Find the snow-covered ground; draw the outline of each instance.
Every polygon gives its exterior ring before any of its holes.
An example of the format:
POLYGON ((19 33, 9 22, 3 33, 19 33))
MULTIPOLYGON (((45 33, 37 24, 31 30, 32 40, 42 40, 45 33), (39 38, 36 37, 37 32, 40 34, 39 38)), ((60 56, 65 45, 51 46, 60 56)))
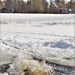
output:
MULTIPOLYGON (((74 31, 75 22, 74 21, 75 15, 71 14, 65 15, 67 14, 62 15, 58 14, 59 15, 52 14, 54 15, 46 14, 0 14, 1 18, 0 19, 0 28, 1 26, 0 32, 1 36, 0 37, 0 45, 1 45, 0 49, 0 53, 4 55, 5 57, 8 56, 8 57, 10 56, 14 58, 15 57, 20 57, 19 59, 24 57, 25 56, 32 57, 36 57, 36 58, 45 60, 50 61, 50 62, 59 64, 69 66, 75 66, 75 45, 74 38, 75 40, 74 31)), ((3 64, 1 63, 5 61, 3 59, 2 62, 0 58, 0 64, 3 64)), ((11 61, 11 63, 13 59, 11 57, 11 61)), ((8 58, 9 59, 10 61, 10 58, 8 58)), ((1 54, 0 56, 1 58, 1 54)))

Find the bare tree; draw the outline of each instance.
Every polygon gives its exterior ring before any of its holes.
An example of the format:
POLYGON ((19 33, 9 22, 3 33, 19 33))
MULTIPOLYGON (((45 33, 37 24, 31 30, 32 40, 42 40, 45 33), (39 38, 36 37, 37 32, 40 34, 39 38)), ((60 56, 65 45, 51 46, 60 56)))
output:
POLYGON ((67 8, 74 8, 75 10, 75 1, 74 0, 70 0, 66 5, 67 5, 67 8))
POLYGON ((6 0, 5 5, 6 8, 8 8, 12 9, 12 0, 6 0))
POLYGON ((0 1, 0 10, 3 6, 3 4, 1 0, 0 1))

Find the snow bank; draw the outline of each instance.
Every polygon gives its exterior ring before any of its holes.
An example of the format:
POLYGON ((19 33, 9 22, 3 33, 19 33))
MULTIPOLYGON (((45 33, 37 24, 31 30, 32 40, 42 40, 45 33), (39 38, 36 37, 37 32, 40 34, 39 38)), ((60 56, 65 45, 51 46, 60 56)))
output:
POLYGON ((23 24, 28 24, 33 26, 37 26, 38 27, 43 26, 56 25, 58 24, 59 26, 59 24, 64 25, 74 24, 74 15, 69 14, 69 16, 66 14, 63 15, 62 13, 62 15, 58 14, 57 15, 55 14, 51 15, 53 14, 49 15, 51 14, 1 14, 1 19, 0 23, 2 24, 2 23, 6 24, 10 23, 23 24), (37 23, 38 21, 38 25, 37 23), (32 25, 32 23, 33 23, 33 24, 32 25))

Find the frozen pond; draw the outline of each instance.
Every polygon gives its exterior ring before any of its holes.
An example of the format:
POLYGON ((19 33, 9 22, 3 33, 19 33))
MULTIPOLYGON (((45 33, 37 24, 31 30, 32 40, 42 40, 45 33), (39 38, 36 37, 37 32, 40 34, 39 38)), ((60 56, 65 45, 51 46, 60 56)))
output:
MULTIPOLYGON (((26 56, 26 57, 30 57, 45 60, 43 61, 48 61, 52 63, 58 64, 66 66, 74 67, 75 65, 75 45, 74 38, 75 40, 74 32, 74 28, 75 24, 74 20, 75 15, 71 14, 65 15, 67 14, 62 15, 58 14, 59 15, 52 14, 54 15, 46 14, 1 14, 0 27, 1 25, 0 35, 1 33, 0 42, 1 47, 0 49, 1 55, 3 52, 3 54, 8 57, 5 59, 5 62, 7 62, 9 60, 11 62, 10 60, 13 60, 14 56, 15 57, 21 60, 23 58, 26 56), (9 55, 12 58, 8 58, 9 55), (7 59, 7 61, 6 60, 7 59)), ((0 60, 0 65, 1 64, 2 64, 1 62, 4 62, 4 60, 2 61, 2 57, 0 60)), ((3 58, 4 59, 4 56, 3 58)))

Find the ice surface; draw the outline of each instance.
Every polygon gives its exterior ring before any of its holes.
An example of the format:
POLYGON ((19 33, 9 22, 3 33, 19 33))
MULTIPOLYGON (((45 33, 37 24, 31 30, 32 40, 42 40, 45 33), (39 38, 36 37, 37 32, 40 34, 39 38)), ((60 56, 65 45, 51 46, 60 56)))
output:
POLYGON ((70 66, 75 66, 74 62, 75 58, 75 53, 73 52, 75 52, 74 48, 75 50, 75 46, 74 39, 75 39, 74 32, 74 19, 75 15, 72 14, 66 15, 67 14, 63 15, 58 14, 60 15, 41 14, 1 14, 1 18, 0 22, 1 28, 0 34, 1 33, 0 41, 1 45, 0 51, 6 54, 7 55, 11 55, 12 57, 16 57, 20 54, 18 53, 22 53, 22 55, 25 55, 34 57, 39 58, 45 60, 47 60, 51 62, 60 64, 70 66))

